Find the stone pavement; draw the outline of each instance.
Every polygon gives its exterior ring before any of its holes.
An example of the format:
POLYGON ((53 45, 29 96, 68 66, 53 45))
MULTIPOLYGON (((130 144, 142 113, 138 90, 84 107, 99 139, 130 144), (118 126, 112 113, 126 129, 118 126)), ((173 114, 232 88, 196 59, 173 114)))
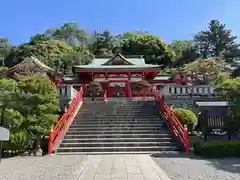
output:
POLYGON ((3 159, 0 165, 0 180, 170 180, 165 174, 152 159, 149 155, 135 155, 58 155, 39 157, 18 157, 3 159))
POLYGON ((162 170, 158 166, 152 159, 149 155, 103 155, 101 156, 92 156, 88 163, 82 172, 78 176, 77 180, 170 180, 162 170))

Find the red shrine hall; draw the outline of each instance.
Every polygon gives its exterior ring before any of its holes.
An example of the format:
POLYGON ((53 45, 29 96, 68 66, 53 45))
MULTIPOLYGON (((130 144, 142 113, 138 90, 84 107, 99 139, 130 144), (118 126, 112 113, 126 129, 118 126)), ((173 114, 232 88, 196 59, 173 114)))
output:
MULTIPOLYGON (((151 86, 151 91, 157 90, 165 84, 168 83, 186 84, 188 77, 177 74, 172 75, 174 76, 158 76, 161 70, 161 66, 159 65, 146 64, 144 59, 140 56, 123 56, 120 52, 111 57, 98 57, 92 60, 92 63, 87 65, 76 65, 72 67, 73 72, 74 76, 70 77, 64 77, 62 84, 69 84, 73 85, 75 89, 80 89, 81 85, 84 88, 84 93, 93 81, 94 82, 100 84, 102 88, 102 90, 99 96, 102 96, 105 91, 108 97, 121 96, 126 97, 137 96, 132 85, 144 80, 148 82, 151 86)), ((84 95, 87 96, 85 92, 84 95)))

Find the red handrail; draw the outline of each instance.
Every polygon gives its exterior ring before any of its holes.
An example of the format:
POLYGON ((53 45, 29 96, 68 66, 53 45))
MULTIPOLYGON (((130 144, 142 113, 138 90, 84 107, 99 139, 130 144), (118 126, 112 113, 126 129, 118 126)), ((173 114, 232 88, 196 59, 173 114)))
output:
POLYGON ((75 114, 78 109, 77 109, 79 104, 82 102, 83 92, 83 88, 81 87, 80 91, 77 92, 75 97, 73 99, 69 107, 66 111, 62 116, 56 125, 54 129, 50 132, 49 137, 48 150, 48 154, 51 154, 59 143, 60 143, 61 138, 64 132, 68 127, 70 122, 74 117, 75 114))
POLYGON ((158 106, 157 107, 160 112, 161 112, 164 117, 164 119, 168 121, 170 128, 170 130, 173 136, 179 139, 184 148, 185 153, 190 151, 190 146, 188 133, 186 129, 183 126, 175 115, 175 114, 171 108, 164 102, 160 96, 156 95, 155 98, 158 106))
POLYGON ((105 90, 104 93, 104 102, 107 102, 107 90, 105 90))

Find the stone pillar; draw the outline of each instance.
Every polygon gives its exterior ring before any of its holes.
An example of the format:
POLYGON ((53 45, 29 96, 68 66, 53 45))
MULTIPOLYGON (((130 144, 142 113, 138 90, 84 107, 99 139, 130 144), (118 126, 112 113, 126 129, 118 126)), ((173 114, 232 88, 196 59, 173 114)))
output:
POLYGON ((166 85, 165 85, 162 90, 163 95, 168 96, 172 94, 169 92, 169 91, 171 87, 172 86, 166 85))
POLYGON ((182 94, 186 95, 187 91, 186 93, 186 87, 184 87, 186 86, 182 87, 182 94))
POLYGON ((203 92, 203 88, 202 87, 198 87, 198 91, 199 95, 201 95, 205 92, 203 92))
POLYGON ((77 92, 73 87, 72 85, 61 84, 58 89, 59 89, 60 101, 59 99, 60 109, 64 110, 63 109, 69 105, 69 102, 70 104, 72 100, 75 96, 77 92))
POLYGON ((204 93, 205 95, 209 95, 209 87, 207 86, 208 87, 204 87, 204 93))
POLYGON ((181 94, 181 87, 176 87, 176 94, 181 94))
POLYGON ((198 94, 198 87, 193 87, 193 94, 198 94))
POLYGON ((214 94, 214 87, 210 87, 210 94, 214 94))

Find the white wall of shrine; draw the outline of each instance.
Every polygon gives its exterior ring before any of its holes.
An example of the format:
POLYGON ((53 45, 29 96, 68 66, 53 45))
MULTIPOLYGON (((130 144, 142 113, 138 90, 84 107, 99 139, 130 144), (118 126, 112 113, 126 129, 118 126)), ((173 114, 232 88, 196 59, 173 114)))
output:
MULTIPOLYGON (((205 95, 213 95, 215 87, 210 85, 194 85, 196 86, 188 85, 178 85, 174 84, 176 85, 164 85, 163 90, 162 88, 159 92, 165 95, 166 96, 186 95, 200 95, 198 96, 205 95)), ((76 92, 72 85, 64 85, 64 84, 59 86, 59 95, 60 95, 62 99, 71 99, 75 96, 76 92)), ((119 83, 111 82, 109 85, 110 87, 118 85, 122 87, 126 86, 125 85, 125 83, 119 83)))
POLYGON ((208 96, 213 95, 215 87, 210 85, 194 85, 196 86, 188 85, 165 85, 162 91, 162 92, 165 96, 182 95, 197 95, 202 96, 200 95, 208 96))

